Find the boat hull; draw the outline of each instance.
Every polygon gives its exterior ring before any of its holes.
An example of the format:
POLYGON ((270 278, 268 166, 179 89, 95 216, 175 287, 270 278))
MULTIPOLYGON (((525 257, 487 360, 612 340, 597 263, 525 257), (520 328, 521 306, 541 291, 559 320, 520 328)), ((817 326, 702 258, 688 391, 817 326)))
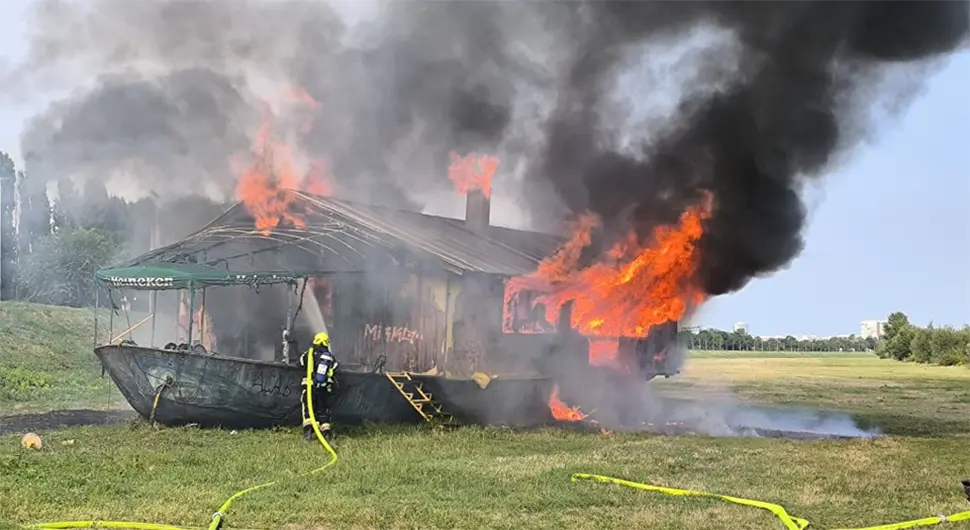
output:
MULTIPOLYGON (((201 426, 241 429, 299 425, 301 421, 300 398, 304 373, 299 366, 182 351, 118 345, 96 347, 95 352, 107 372, 133 409, 146 419, 151 418, 164 425, 197 424, 201 426), (166 382, 170 384, 161 393, 155 406, 156 395, 166 382)), ((553 384, 549 379, 495 379, 483 389, 472 380, 455 380, 442 377, 411 375, 421 381, 436 400, 461 423, 519 426, 539 425, 553 421, 547 406, 553 384)), ((339 379, 339 388, 332 399, 332 421, 340 423, 359 423, 363 421, 394 423, 417 423, 423 419, 383 374, 343 371, 339 379)))

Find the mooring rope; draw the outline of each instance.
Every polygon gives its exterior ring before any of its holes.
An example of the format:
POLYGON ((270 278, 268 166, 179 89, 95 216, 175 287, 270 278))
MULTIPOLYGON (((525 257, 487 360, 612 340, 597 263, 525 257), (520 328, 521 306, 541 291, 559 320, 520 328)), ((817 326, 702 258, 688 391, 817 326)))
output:
POLYGON ((158 386, 149 418, 150 423, 154 424, 154 420, 156 413, 160 400, 161 395, 165 389, 169 388, 173 383, 172 379, 169 376, 162 384, 158 386))

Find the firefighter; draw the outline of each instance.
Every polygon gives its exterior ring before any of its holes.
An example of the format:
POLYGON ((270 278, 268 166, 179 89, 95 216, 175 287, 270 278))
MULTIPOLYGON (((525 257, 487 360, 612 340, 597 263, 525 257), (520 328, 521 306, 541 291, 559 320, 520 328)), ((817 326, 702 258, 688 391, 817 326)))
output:
MULTIPOLYGON (((319 424, 321 432, 328 443, 332 440, 330 400, 336 386, 335 372, 338 366, 338 362, 331 352, 328 332, 320 332, 314 337, 312 345, 300 357, 299 362, 305 374, 307 362, 313 362, 312 375, 312 393, 314 414, 319 424)), ((307 382, 304 376, 301 399, 304 439, 309 440, 314 437, 314 433, 307 403, 307 382)))

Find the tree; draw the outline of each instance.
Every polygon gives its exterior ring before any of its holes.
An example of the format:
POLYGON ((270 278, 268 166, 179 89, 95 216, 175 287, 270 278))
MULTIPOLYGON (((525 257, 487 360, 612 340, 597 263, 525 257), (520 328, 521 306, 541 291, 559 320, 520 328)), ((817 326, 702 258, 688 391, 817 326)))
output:
POLYGON ((120 245, 111 235, 98 230, 80 228, 71 230, 64 230, 37 240, 31 253, 23 263, 21 279, 26 299, 35 302, 76 307, 92 305, 95 299, 96 285, 94 276, 96 271, 111 263, 120 253, 120 245))
POLYGON ((888 358, 903 361, 907 360, 913 355, 910 348, 917 328, 909 327, 905 327, 898 330, 893 339, 883 343, 885 352, 884 358, 888 358))
POLYGON ((951 327, 947 326, 942 328, 933 329, 929 338, 929 342, 930 350, 927 362, 932 362, 946 366, 963 364, 967 362, 966 353, 966 333, 958 331, 951 327))
POLYGON ((129 242, 132 238, 131 204, 121 198, 109 196, 105 185, 99 181, 89 181, 84 185, 84 194, 79 194, 77 189, 70 180, 64 179, 57 182, 58 200, 51 209, 51 215, 53 231, 83 228, 93 229, 112 235, 117 242, 129 242))
POLYGON ((0 300, 7 300, 15 298, 17 254, 17 235, 14 228, 14 214, 16 202, 15 192, 16 172, 13 161, 5 152, 0 152, 0 300))
POLYGON ((884 327, 884 340, 891 341, 897 334, 900 330, 911 327, 908 317, 903 312, 894 312, 888 316, 886 325, 884 327))
POLYGON ((20 199, 20 221, 18 227, 18 245, 19 259, 22 259, 32 251, 34 243, 51 234, 51 206, 44 183, 38 179, 32 179, 22 170, 18 175, 20 199))
POLYGON ((887 318, 887 322, 884 328, 884 336, 882 341, 877 349, 877 354, 882 358, 887 358, 899 360, 906 360, 910 355, 910 348, 914 333, 907 316, 901 312, 894 312, 887 318))
POLYGON ((917 328, 913 330, 913 337, 910 343, 909 350, 909 355, 912 360, 922 363, 927 363, 931 361, 931 353, 930 338, 934 331, 931 323, 927 328, 917 328))

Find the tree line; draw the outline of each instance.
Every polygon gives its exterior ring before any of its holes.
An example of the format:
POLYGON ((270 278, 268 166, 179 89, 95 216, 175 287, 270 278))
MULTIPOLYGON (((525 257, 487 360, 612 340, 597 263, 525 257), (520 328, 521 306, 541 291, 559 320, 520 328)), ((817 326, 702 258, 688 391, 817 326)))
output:
POLYGON ((48 197, 46 183, 34 180, 23 170, 18 171, 9 155, 0 151, 0 254, 2 261, 0 272, 0 299, 9 300, 13 299, 76 307, 92 305, 95 291, 94 274, 96 270, 124 256, 126 243, 131 237, 130 206, 121 199, 109 197, 105 188, 99 194, 97 184, 89 186, 82 193, 66 180, 57 184, 58 200, 54 203, 48 197))
POLYGON ((959 365, 970 365, 970 327, 935 326, 931 323, 923 328, 910 323, 908 317, 902 312, 894 312, 887 318, 881 338, 855 336, 799 340, 792 336, 781 338, 764 338, 750 335, 745 330, 726 331, 714 329, 704 329, 696 332, 692 330, 680 330, 680 337, 684 344, 695 350, 734 351, 844 352, 873 352, 881 358, 946 366, 959 365))
POLYGON ((697 332, 686 330, 680 330, 681 339, 688 348, 696 350, 727 351, 775 351, 798 352, 859 352, 876 351, 879 341, 874 337, 860 337, 853 334, 846 337, 836 337, 799 340, 791 335, 781 338, 764 338, 751 335, 746 331, 741 329, 730 332, 714 329, 703 329, 697 332))
POLYGON ((46 181, 31 176, 28 171, 17 170, 10 156, 0 150, 0 300, 19 300, 75 307, 94 305, 96 286, 93 278, 96 271, 118 261, 150 250, 154 233, 161 224, 161 233, 171 240, 183 237, 223 211, 225 205, 196 197, 184 199, 177 206, 178 216, 165 217, 162 207, 152 197, 131 202, 109 195, 104 183, 98 180, 87 180, 80 190, 68 179, 56 180, 57 200, 49 200, 46 181))

